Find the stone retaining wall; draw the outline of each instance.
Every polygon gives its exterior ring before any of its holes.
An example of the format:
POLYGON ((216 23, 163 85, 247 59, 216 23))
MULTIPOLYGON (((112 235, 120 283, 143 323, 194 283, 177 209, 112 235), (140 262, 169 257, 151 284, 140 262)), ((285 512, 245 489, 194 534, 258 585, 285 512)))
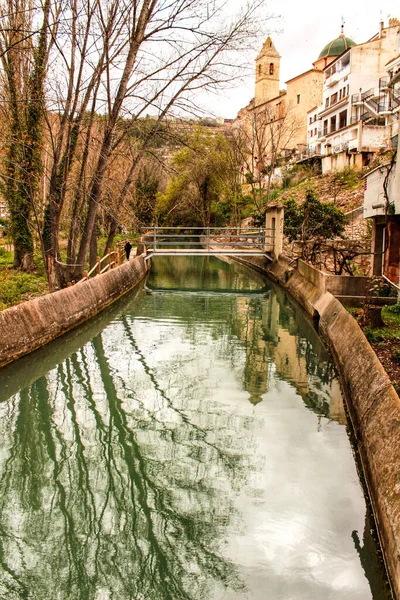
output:
POLYGON ((300 274, 307 280, 312 283, 322 291, 330 291, 333 295, 350 296, 358 296, 367 294, 371 283, 371 278, 366 276, 343 276, 327 274, 315 268, 311 265, 299 259, 297 263, 297 267, 300 274))
POLYGON ((95 315, 134 287, 147 273, 149 266, 142 255, 122 265, 103 274, 65 289, 25 302, 0 312, 0 367, 36 349, 59 336, 95 315))
MULTIPOLYGON (((282 285, 303 307, 314 321, 318 323, 318 330, 326 342, 335 360, 353 427, 377 526, 379 536, 388 572, 396 599, 400 600, 400 400, 379 360, 355 320, 331 293, 320 289, 301 275, 299 271, 290 267, 288 262, 281 258, 270 265, 265 265, 265 272, 274 280, 282 285)), ((251 266, 251 258, 246 258, 246 262, 251 266)))

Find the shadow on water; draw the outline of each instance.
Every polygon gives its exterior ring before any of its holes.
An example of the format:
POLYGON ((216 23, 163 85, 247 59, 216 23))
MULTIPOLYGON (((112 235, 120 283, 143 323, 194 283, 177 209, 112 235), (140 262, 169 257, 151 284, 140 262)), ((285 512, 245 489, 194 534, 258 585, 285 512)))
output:
POLYGON ((389 597, 381 586, 382 576, 367 514, 362 545, 356 530, 361 529, 360 510, 366 510, 356 491, 347 491, 354 476, 351 452, 341 426, 345 419, 340 391, 331 362, 305 315, 282 291, 241 266, 232 266, 213 258, 156 259, 146 285, 163 293, 138 289, 83 326, 0 371, 1 450, 0 457, 0 599, 148 600, 285 599, 383 600, 389 597), (325 570, 319 545, 344 554, 332 554, 325 570), (363 572, 373 593, 362 582, 363 572), (337 505, 327 505, 337 493, 337 505), (354 519, 347 511, 354 506, 354 519))

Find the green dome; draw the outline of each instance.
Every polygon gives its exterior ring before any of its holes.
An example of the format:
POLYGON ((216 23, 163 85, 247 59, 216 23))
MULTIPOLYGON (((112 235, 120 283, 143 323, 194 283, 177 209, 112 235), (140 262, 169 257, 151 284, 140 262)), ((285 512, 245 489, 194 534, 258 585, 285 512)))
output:
POLYGON ((338 56, 342 54, 346 50, 351 47, 357 44, 351 39, 341 34, 339 37, 333 40, 326 45, 322 50, 317 60, 331 56, 338 56))

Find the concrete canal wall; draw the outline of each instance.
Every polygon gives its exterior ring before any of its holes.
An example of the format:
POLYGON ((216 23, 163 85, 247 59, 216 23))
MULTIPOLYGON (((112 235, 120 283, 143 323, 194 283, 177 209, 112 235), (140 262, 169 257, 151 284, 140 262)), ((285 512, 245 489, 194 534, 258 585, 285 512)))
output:
MULTIPOLYGON (((318 330, 328 346, 335 360, 353 427, 377 526, 379 536, 388 572, 396 599, 400 600, 400 400, 380 362, 354 318, 348 313, 340 301, 327 290, 328 283, 321 273, 299 261, 299 268, 295 269, 284 258, 272 263, 256 261, 246 257, 246 263, 265 273, 287 290, 294 299, 301 304, 308 314, 318 325, 318 330)), ((338 280, 334 280, 334 287, 339 293, 338 280)))
POLYGON ((144 278, 147 273, 149 266, 142 255, 103 274, 65 289, 25 302, 0 312, 0 367, 36 349, 59 336, 95 315, 134 287, 144 278))

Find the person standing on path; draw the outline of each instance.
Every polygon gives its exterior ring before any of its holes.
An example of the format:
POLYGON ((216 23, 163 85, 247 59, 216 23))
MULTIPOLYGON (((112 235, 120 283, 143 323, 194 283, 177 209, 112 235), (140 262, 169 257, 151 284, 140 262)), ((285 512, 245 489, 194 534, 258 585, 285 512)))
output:
POLYGON ((129 241, 130 240, 127 240, 125 245, 124 248, 126 255, 126 260, 129 260, 131 250, 132 246, 129 241))

